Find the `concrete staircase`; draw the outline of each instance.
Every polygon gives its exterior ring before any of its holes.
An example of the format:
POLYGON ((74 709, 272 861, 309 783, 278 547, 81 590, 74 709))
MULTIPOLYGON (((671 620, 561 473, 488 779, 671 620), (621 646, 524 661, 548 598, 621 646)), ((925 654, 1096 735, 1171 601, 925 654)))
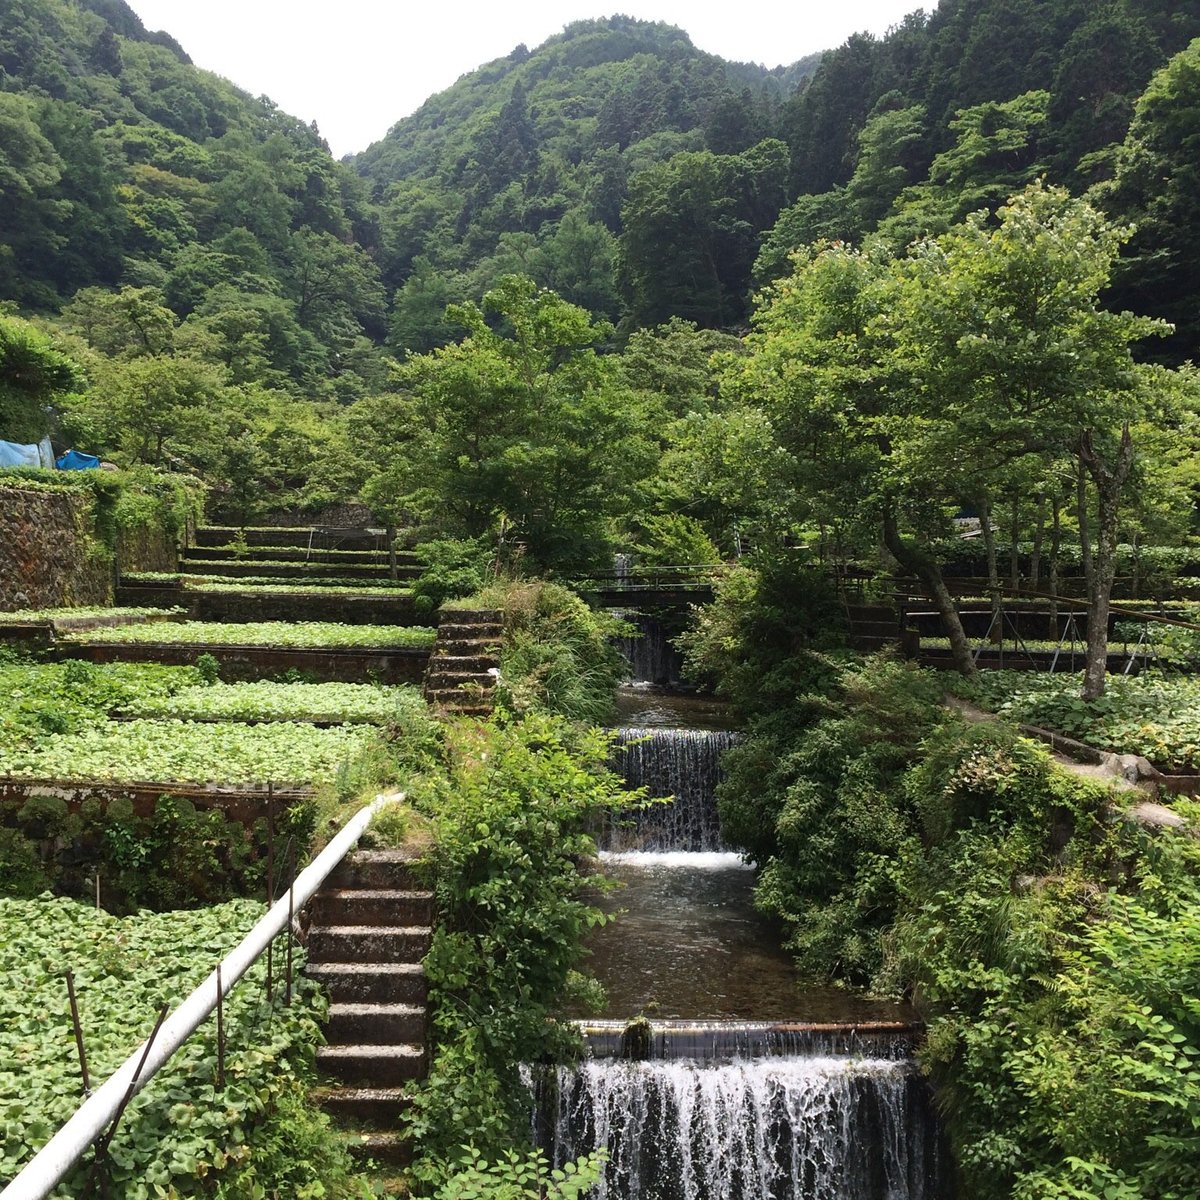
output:
POLYGON ((408 1145, 397 1130, 397 1119, 408 1102, 407 1084, 424 1076, 428 1065, 426 983, 421 961, 428 950, 432 933, 433 895, 413 876, 411 855, 401 850, 359 851, 348 856, 311 902, 306 973, 325 987, 331 999, 325 1045, 317 1051, 317 1067, 328 1082, 316 1090, 315 1097, 345 1131, 349 1147, 358 1158, 377 1164, 403 1165, 408 1156, 408 1145))
POLYGON ((492 712, 499 667, 499 654, 503 631, 503 611, 498 609, 442 609, 436 641, 427 667, 424 686, 424 696, 431 705, 455 715, 487 716, 492 712))

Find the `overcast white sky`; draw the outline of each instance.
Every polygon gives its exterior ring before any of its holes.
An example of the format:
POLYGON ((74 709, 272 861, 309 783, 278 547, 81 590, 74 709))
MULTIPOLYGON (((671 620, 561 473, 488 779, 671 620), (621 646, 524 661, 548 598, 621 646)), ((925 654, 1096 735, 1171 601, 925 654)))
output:
POLYGON ((504 0, 186 0, 128 0, 149 29, 164 29, 178 40, 197 65, 223 75, 253 95, 267 94, 284 110, 307 121, 315 120, 338 157, 364 149, 429 97, 484 62, 503 56, 523 41, 531 50, 571 21, 622 12, 640 18, 666 21, 685 29, 698 47, 728 59, 776 65, 791 63, 811 52, 835 47, 857 30, 881 34, 912 10, 936 8, 936 0, 504 0))

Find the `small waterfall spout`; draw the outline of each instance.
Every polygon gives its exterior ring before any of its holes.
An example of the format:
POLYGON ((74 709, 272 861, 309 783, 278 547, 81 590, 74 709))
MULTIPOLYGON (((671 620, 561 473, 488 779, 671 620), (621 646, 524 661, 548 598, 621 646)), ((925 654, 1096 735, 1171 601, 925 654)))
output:
POLYGON ((617 730, 618 742, 613 765, 631 787, 646 787, 651 797, 675 796, 672 804, 651 806, 622 817, 617 827, 611 829, 603 847, 608 850, 719 851, 726 848, 722 841, 714 792, 720 777, 719 756, 738 740, 734 732, 659 728, 625 728, 617 730))
POLYGON ((537 1079, 537 1136, 557 1164, 601 1146, 608 1150, 608 1167, 596 1195, 601 1200, 946 1200, 949 1194, 940 1176, 938 1137, 925 1086, 908 1058, 815 1054, 804 1056, 737 1057, 704 1063, 688 1058, 635 1061, 593 1058, 576 1067, 558 1067, 537 1079))

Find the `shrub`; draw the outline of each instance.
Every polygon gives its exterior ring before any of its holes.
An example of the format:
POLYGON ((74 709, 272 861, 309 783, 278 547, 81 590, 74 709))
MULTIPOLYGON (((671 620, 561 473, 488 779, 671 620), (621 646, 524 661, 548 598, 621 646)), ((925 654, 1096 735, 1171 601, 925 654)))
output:
POLYGON ((541 580, 506 585, 496 598, 506 614, 498 701, 508 710, 518 714, 536 710, 553 712, 575 720, 602 723, 612 711, 614 690, 624 676, 627 664, 610 640, 623 629, 621 623, 603 611, 593 609, 566 587, 541 580))
POLYGON ((469 596, 484 588, 491 573, 495 555, 495 546, 493 540, 483 537, 476 539, 443 539, 422 543, 414 548, 424 563, 421 576, 411 584, 414 606, 418 613, 432 613, 448 600, 469 596))
POLYGON ((618 779, 607 769, 609 737, 598 730, 581 730, 554 716, 530 715, 518 722, 462 723, 452 728, 450 779, 428 780, 413 792, 414 803, 431 817, 436 831, 436 891, 441 919, 425 964, 431 990, 431 1012, 438 1054, 406 1120, 420 1153, 415 1175, 428 1183, 454 1176, 461 1146, 471 1145, 489 1160, 527 1141, 529 1096, 517 1073, 517 1064, 557 1058, 578 1050, 578 1033, 556 1018, 575 991, 584 933, 605 919, 600 911, 578 897, 581 884, 591 877, 585 864, 595 847, 585 830, 600 812, 629 802, 618 779))

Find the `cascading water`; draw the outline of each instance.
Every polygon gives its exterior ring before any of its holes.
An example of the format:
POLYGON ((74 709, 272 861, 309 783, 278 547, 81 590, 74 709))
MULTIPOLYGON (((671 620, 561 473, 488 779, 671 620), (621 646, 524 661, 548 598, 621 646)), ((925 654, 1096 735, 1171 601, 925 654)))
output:
POLYGON ((683 665, 682 654, 671 644, 666 630, 658 619, 648 614, 635 611, 613 610, 613 615, 618 616, 634 627, 635 633, 616 639, 616 644, 629 662, 629 678, 631 682, 666 686, 677 685, 681 679, 683 665))
MULTIPOLYGON (((589 1055, 581 1064, 526 1072, 535 1096, 535 1137, 557 1165, 600 1147, 609 1156, 597 1200, 950 1200, 951 1187, 941 1167, 940 1140, 927 1089, 911 1059, 913 1027, 908 1011, 832 989, 799 988, 788 957, 752 903, 753 869, 723 848, 714 795, 721 755, 738 736, 728 731, 669 728, 656 715, 619 729, 614 764, 630 784, 676 800, 632 814, 606 837, 605 871, 624 886, 597 902, 621 912, 620 919, 597 930, 590 941, 596 974, 608 991, 610 1020, 583 1022, 589 1055), (640 1011, 653 1019, 629 1022, 640 1011)), ((662 697, 644 697, 655 713, 665 712, 662 697)))
POLYGON ((597 1200, 943 1200, 947 1195, 939 1170, 938 1136, 924 1085, 907 1059, 817 1053, 796 1057, 737 1057, 712 1063, 689 1058, 642 1061, 593 1058, 574 1068, 561 1067, 538 1080, 540 1124, 536 1136, 557 1165, 602 1146, 609 1156, 597 1200))
POLYGON ((650 806, 622 816, 607 832, 603 848, 612 851, 623 850, 712 852, 724 850, 715 799, 715 789, 720 777, 720 755, 738 739, 736 733, 725 731, 628 727, 617 730, 613 764, 631 788, 646 788, 650 798, 675 797, 671 803, 650 806))

